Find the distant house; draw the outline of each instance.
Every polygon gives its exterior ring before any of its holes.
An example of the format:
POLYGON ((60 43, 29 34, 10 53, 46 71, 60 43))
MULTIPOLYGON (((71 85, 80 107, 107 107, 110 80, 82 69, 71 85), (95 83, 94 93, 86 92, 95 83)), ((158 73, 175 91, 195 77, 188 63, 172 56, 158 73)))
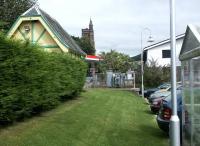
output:
MULTIPOLYGON (((170 65, 171 57, 170 43, 170 39, 166 39, 166 40, 161 41, 153 44, 144 48, 144 55, 143 53, 144 62, 149 63, 151 59, 157 61, 158 65, 164 66, 169 65, 170 65)), ((176 36, 176 66, 181 66, 181 64, 178 58, 178 57, 180 53, 181 48, 185 34, 181 34, 181 35, 176 36)), ((141 57, 140 58, 141 54, 134 57, 133 58, 134 60, 139 61, 140 61, 141 57)))
POLYGON ((34 44, 37 44, 46 50, 50 52, 63 52, 68 53, 66 52, 79 56, 86 56, 85 52, 81 50, 81 49, 75 42, 71 37, 62 27, 58 22, 45 12, 38 7, 34 6, 28 10, 19 17, 12 27, 8 33, 8 37, 25 41, 29 41, 34 44))

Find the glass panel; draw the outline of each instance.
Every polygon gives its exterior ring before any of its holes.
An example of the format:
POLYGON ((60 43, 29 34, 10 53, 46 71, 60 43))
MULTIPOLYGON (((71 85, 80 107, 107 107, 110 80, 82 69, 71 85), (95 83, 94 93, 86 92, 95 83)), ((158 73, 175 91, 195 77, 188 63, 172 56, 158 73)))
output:
POLYGON ((200 61, 200 58, 194 58, 196 59, 192 59, 193 73, 192 72, 193 76, 193 82, 190 84, 192 84, 192 88, 193 88, 191 92, 192 92, 194 99, 193 105, 194 103, 192 110, 193 108, 193 118, 192 116, 193 122, 193 137, 194 135, 193 139, 194 141, 193 145, 195 146, 199 146, 200 144, 200 63, 199 65, 200 61))
POLYGON ((182 121, 183 127, 183 146, 200 146, 200 57, 187 61, 183 62, 182 61, 182 66, 183 72, 182 76, 183 82, 183 98, 184 96, 183 104, 184 104, 182 121))
POLYGON ((182 120, 183 124, 183 142, 184 146, 190 146, 191 142, 191 107, 190 90, 190 61, 184 61, 183 63, 182 61, 183 77, 183 100, 184 98, 183 103, 183 116, 182 120))

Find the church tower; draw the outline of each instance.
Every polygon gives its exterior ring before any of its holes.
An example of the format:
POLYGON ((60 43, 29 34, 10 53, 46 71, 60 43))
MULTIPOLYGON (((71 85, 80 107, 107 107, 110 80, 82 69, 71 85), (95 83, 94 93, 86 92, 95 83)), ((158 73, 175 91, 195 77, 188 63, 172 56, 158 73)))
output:
POLYGON ((82 37, 84 37, 88 38, 91 44, 94 48, 95 49, 94 33, 93 24, 91 19, 90 18, 89 27, 89 28, 82 29, 82 37))

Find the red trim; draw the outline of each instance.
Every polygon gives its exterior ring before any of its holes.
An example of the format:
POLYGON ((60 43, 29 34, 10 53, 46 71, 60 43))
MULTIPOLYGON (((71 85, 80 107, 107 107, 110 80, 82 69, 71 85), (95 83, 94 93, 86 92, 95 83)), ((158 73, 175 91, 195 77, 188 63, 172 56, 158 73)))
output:
POLYGON ((103 59, 99 56, 91 55, 86 55, 86 58, 84 59, 89 60, 94 60, 99 61, 103 59))

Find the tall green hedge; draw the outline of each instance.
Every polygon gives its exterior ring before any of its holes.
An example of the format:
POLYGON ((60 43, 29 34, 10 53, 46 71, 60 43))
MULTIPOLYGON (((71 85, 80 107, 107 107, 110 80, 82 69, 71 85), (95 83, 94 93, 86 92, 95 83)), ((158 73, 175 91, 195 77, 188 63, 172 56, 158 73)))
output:
POLYGON ((61 100, 62 101, 70 97, 77 95, 81 91, 85 81, 86 71, 86 64, 81 60, 77 58, 71 56, 67 54, 55 53, 49 53, 44 51, 37 46, 8 39, 6 39, 4 35, 0 35, 0 124, 6 124, 13 121, 20 120, 33 115, 52 108, 59 104, 61 100))

